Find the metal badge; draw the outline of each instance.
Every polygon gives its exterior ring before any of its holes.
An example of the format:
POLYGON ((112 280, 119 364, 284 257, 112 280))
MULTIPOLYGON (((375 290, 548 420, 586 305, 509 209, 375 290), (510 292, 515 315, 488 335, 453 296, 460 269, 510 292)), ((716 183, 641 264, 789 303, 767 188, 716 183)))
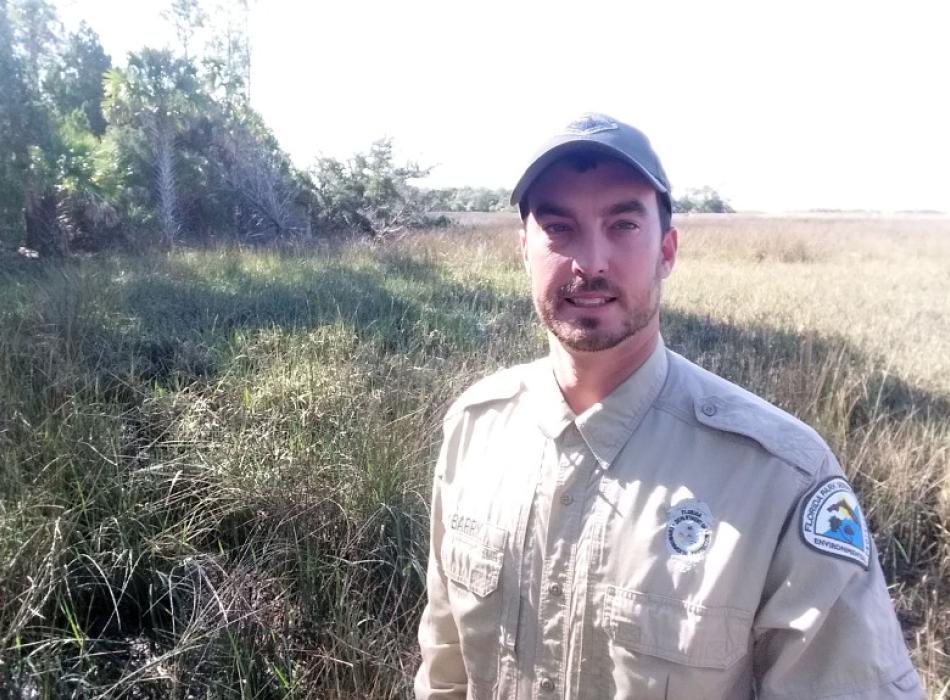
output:
POLYGON ((672 558, 685 564, 692 565, 702 560, 712 543, 713 531, 713 519, 709 506, 701 501, 689 498, 672 506, 667 513, 666 546, 672 558))

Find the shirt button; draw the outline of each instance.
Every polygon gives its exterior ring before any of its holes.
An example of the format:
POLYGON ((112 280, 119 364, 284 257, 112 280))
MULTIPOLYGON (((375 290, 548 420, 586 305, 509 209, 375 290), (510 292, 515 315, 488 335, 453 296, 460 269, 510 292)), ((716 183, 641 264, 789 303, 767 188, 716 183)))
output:
POLYGON ((573 496, 569 494, 564 494, 560 496, 559 502, 564 506, 568 506, 572 504, 574 500, 573 496))
POLYGON ((711 403, 707 403, 702 406, 702 412, 707 416, 711 416, 715 415, 717 411, 717 407, 711 403))
POLYGON ((557 583, 552 583, 549 588, 550 593, 554 596, 559 596, 562 594, 562 590, 561 586, 557 583))
POLYGON ((540 681, 540 689, 545 692, 550 692, 554 690, 554 683, 550 678, 545 678, 540 681))

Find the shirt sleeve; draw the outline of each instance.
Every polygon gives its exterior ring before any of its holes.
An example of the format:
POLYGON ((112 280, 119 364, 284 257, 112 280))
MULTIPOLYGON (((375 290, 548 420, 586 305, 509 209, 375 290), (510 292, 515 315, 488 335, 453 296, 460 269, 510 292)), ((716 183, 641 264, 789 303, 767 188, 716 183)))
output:
POLYGON ((417 700, 426 700, 430 698, 465 698, 467 690, 467 676, 460 648, 458 629, 452 614, 447 591, 447 582, 441 562, 440 554, 444 530, 442 514, 442 483, 450 450, 450 441, 447 434, 444 439, 435 473, 432 496, 429 558, 427 572, 427 603, 422 615, 418 636, 421 650, 422 662, 415 678, 414 690, 417 700))
POLYGON ((925 697, 920 680, 909 659, 902 633, 890 600, 876 550, 857 501, 834 457, 829 454, 815 479, 789 515, 768 574, 765 593, 754 623, 754 666, 756 697, 760 700, 817 700, 824 697, 839 700, 920 700, 925 697))

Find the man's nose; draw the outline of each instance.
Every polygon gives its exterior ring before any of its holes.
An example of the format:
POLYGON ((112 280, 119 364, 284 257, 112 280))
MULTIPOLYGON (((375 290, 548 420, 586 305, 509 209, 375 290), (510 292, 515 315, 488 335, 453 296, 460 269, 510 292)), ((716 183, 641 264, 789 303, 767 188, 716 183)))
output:
POLYGON ((589 233, 578 238, 572 261, 572 271, 574 275, 589 278, 605 275, 608 270, 608 251, 604 241, 596 234, 589 233))

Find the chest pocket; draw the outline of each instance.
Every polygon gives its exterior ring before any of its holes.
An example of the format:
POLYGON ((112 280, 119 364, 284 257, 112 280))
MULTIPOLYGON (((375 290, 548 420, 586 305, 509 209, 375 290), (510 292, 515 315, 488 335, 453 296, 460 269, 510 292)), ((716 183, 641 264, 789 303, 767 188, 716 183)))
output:
POLYGON ((501 580, 507 531, 486 523, 480 523, 478 528, 471 533, 448 529, 443 538, 441 553, 443 571, 449 581, 449 595, 452 611, 457 623, 463 660, 469 680, 469 698, 491 697, 496 683, 502 635, 501 617, 502 611, 502 589, 501 580))
POLYGON ((689 666, 712 669, 727 669, 747 653, 752 619, 751 614, 731 608, 713 608, 609 585, 606 592, 604 618, 606 630, 611 640, 629 650, 689 666))
POLYGON ((450 530, 444 536, 441 553, 443 568, 448 579, 480 597, 486 597, 496 590, 499 583, 504 555, 504 543, 506 531, 496 528, 495 536, 484 538, 495 542, 483 541, 470 535, 450 530))

